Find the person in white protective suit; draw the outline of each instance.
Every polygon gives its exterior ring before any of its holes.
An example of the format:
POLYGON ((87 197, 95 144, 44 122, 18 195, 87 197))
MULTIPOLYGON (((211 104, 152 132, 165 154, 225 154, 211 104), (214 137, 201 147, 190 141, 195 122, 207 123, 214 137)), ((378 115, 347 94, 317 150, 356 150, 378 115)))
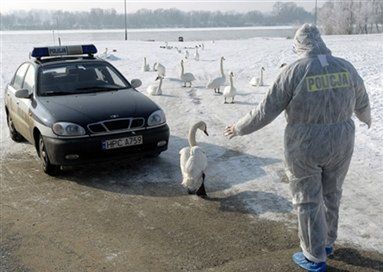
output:
POLYGON ((293 47, 295 52, 299 55, 299 59, 286 67, 277 78, 267 95, 259 105, 235 124, 225 128, 225 135, 230 139, 238 135, 242 136, 259 130, 274 120, 285 109, 287 123, 284 140, 285 149, 286 171, 289 181, 292 194, 292 201, 298 213, 298 225, 300 244, 303 252, 294 253, 293 259, 298 265, 310 271, 326 271, 326 257, 333 253, 333 245, 337 237, 339 208, 342 191, 342 185, 348 170, 354 147, 355 127, 352 118, 353 113, 370 128, 371 124, 371 117, 369 99, 362 79, 358 74, 355 68, 346 60, 332 56, 331 52, 324 43, 316 26, 306 24, 296 31, 293 47))

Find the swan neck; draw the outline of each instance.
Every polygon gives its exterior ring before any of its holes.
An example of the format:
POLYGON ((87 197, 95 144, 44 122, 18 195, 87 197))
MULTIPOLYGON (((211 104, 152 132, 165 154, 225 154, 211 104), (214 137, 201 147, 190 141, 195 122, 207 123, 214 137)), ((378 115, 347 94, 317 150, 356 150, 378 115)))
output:
POLYGON ((223 64, 223 59, 221 59, 220 67, 222 76, 222 77, 226 76, 224 75, 223 64))
POLYGON ((144 64, 146 67, 147 62, 146 61, 146 56, 144 59, 144 64))
POLYGON ((189 133, 189 137, 188 138, 190 147, 197 146, 196 138, 197 126, 195 125, 190 129, 189 133))
POLYGON ((159 83, 158 90, 161 90, 163 78, 161 76, 160 78, 160 82, 159 83))
POLYGON ((181 75, 185 74, 184 73, 184 66, 182 62, 181 63, 181 75))
POLYGON ((230 76, 230 83, 231 87, 235 86, 233 84, 233 78, 234 77, 230 76))

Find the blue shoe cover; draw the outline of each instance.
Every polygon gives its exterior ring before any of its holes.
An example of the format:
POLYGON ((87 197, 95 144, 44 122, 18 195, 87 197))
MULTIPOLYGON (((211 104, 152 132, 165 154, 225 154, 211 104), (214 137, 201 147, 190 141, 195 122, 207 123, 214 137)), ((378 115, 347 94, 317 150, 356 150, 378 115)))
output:
POLYGON ((328 246, 330 247, 325 247, 325 249, 327 256, 333 256, 334 255, 333 248, 332 246, 328 246))
POLYGON ((325 262, 317 263, 311 261, 305 258, 305 257, 303 254, 303 252, 298 252, 294 254, 292 258, 295 263, 302 268, 308 271, 313 272, 325 272, 326 270, 326 264, 325 262))

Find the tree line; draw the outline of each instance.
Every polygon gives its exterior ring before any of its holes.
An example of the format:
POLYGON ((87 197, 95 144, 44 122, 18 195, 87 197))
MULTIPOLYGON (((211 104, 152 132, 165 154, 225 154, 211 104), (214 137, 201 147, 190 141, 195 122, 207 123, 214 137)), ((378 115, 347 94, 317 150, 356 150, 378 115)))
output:
MULTIPOLYGON (((127 28, 153 28, 228 27, 266 26, 287 25, 297 25, 308 22, 314 22, 314 9, 311 13, 293 2, 276 2, 271 12, 265 13, 255 10, 244 13, 212 11, 191 11, 187 12, 176 9, 159 9, 153 10, 143 9, 127 14, 127 28)), ((88 11, 63 11, 59 10, 53 11, 42 10, 16 11, 6 14, 0 13, 1 30, 53 30, 76 29, 111 29, 124 28, 125 18, 122 10, 93 8, 88 11)), ((383 32, 383 0, 349 0, 345 1, 329 0, 318 10, 318 24, 323 30, 325 34, 356 34, 378 32, 383 32)))
POLYGON ((354 0, 340 1, 330 0, 323 5, 319 11, 319 23, 326 34, 366 34, 374 32, 382 32, 383 28, 383 0, 354 0))
MULTIPOLYGON (((187 28, 194 27, 234 27, 257 26, 267 26, 301 24, 307 22, 313 22, 313 13, 309 12, 292 2, 275 2, 272 13, 264 13, 255 10, 244 13, 232 12, 208 11, 191 11, 187 12, 176 9, 158 9, 154 10, 142 9, 134 13, 128 13, 127 18, 127 22, 128 28, 148 28, 183 27, 187 28)), ((53 11, 41 10, 19 11, 15 11, 8 14, 0 14, 1 20, 1 30, 26 30, 87 29, 103 29, 124 28, 125 21, 123 11, 112 9, 106 9, 94 8, 89 11, 63 11, 59 10, 53 11)))

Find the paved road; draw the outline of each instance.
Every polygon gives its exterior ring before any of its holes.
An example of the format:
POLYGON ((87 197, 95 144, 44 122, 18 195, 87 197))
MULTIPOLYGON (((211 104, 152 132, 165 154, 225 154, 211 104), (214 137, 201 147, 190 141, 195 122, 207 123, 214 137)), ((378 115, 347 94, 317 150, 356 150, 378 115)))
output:
MULTIPOLYGON (((156 169, 166 168, 161 158, 136 162, 122 162, 115 164, 97 165, 65 170, 61 176, 55 178, 44 175, 40 170, 38 162, 35 156, 26 155, 21 158, 14 157, 2 161, 1 178, 1 271, 300 271, 291 263, 291 254, 298 250, 298 244, 295 227, 279 223, 262 220, 248 213, 239 201, 213 194, 208 200, 186 195, 178 181, 156 182, 145 182, 145 170, 147 165, 160 165, 156 169)), ((329 261, 330 271, 383 271, 383 255, 345 247, 338 247, 335 251, 337 258, 329 261)))

